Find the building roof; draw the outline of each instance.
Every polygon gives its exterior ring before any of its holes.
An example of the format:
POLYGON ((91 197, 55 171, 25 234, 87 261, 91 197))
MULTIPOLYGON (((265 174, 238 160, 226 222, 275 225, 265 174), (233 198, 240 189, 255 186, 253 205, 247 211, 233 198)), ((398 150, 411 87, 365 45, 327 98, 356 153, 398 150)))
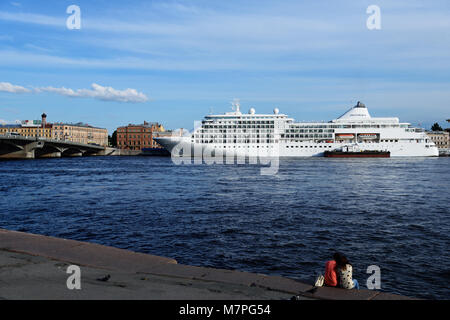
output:
POLYGON ((117 128, 139 127, 150 128, 154 126, 156 126, 158 127, 163 125, 157 122, 147 122, 145 120, 143 124, 129 124, 125 126, 121 126, 117 128))
POLYGON ((79 122, 74 124, 75 123, 66 123, 60 122, 56 122, 52 124, 55 125, 72 126, 79 127, 92 128, 99 129, 103 129, 107 130, 104 128, 91 126, 91 125, 79 122))

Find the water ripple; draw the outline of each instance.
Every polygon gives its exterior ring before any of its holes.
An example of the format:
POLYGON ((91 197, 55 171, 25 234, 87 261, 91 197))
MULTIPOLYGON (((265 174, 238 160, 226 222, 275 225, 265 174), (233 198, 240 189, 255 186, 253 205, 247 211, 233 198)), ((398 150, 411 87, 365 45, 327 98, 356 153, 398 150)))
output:
POLYGON ((366 267, 373 264, 380 265, 382 273, 382 289, 391 292, 425 298, 450 299, 447 283, 450 278, 449 264, 450 224, 447 192, 450 179, 450 158, 418 159, 307 159, 283 160, 277 176, 260 176, 258 166, 204 165, 176 166, 167 158, 123 157, 83 158, 0 162, 0 226, 4 228, 92 242, 175 258, 181 263, 281 275, 311 282, 317 272, 322 272, 324 263, 336 249, 346 253, 354 267, 355 276, 363 285, 367 278, 366 267))

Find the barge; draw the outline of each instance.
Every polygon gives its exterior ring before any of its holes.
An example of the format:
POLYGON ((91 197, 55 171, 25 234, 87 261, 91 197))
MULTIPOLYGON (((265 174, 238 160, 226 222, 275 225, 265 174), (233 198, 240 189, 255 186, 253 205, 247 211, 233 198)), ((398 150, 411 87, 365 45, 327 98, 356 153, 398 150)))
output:
POLYGON ((390 152, 388 151, 373 151, 369 150, 365 151, 351 151, 347 152, 343 151, 339 151, 335 150, 336 151, 325 151, 324 153, 324 157, 337 158, 390 158, 390 152))

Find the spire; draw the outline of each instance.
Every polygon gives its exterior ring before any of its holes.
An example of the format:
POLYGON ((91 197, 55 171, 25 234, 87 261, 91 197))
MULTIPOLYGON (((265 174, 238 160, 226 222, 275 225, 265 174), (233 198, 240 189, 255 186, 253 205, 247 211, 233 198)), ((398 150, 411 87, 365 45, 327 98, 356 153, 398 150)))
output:
POLYGON ((44 112, 41 116, 41 124, 42 128, 45 128, 46 126, 46 120, 47 116, 44 112))

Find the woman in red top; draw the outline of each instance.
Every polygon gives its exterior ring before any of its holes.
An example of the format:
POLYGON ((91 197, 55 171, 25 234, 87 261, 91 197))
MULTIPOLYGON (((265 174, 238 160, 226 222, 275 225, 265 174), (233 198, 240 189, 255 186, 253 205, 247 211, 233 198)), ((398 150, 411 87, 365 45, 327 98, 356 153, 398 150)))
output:
POLYGON ((340 261, 341 254, 337 252, 333 255, 333 260, 327 261, 325 265, 324 285, 332 287, 337 287, 339 283, 338 278, 338 276, 336 270, 336 261, 340 261))

